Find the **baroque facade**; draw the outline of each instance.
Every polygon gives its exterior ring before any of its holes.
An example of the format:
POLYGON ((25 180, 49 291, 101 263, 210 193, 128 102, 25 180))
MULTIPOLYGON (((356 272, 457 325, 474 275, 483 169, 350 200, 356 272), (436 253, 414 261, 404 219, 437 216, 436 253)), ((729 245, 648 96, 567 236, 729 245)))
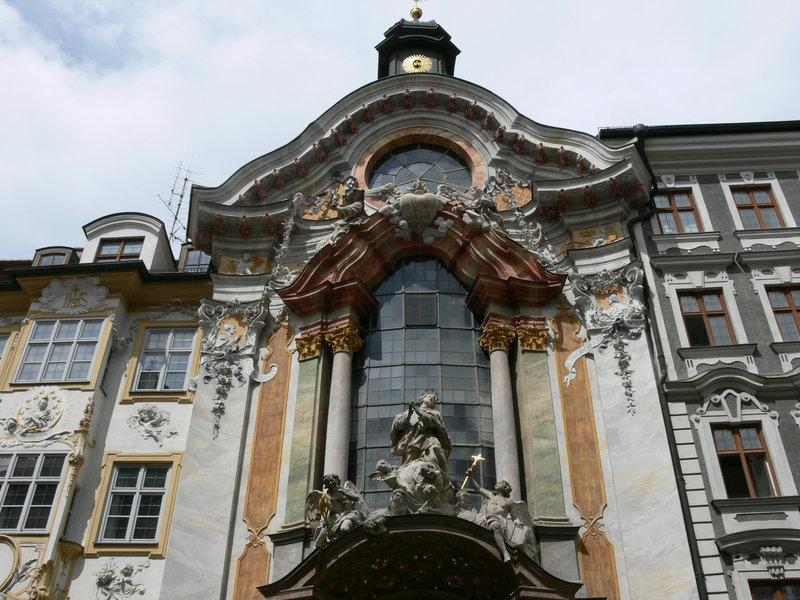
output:
POLYGON ((286 146, 245 164, 220 186, 192 188, 188 244, 174 260, 162 222, 140 213, 115 213, 85 225, 86 246, 41 248, 29 263, 6 262, 0 285, 0 594, 8 598, 410 598, 799 599, 800 518, 797 479, 800 430, 796 361, 800 358, 800 230, 800 123, 603 129, 598 136, 540 125, 486 89, 453 76, 458 50, 440 25, 414 17, 390 27, 379 46, 378 79, 344 97, 286 146))

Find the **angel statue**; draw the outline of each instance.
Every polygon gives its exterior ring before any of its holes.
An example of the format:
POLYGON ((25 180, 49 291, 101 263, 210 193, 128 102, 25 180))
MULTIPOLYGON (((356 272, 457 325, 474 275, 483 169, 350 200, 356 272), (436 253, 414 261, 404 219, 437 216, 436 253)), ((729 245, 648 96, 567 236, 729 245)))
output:
POLYGON ((309 521, 319 522, 315 534, 315 547, 320 548, 325 546, 336 538, 352 530, 363 523, 369 515, 369 509, 355 486, 352 482, 346 480, 343 486, 337 474, 328 474, 323 477, 324 491, 314 490, 309 493, 306 500, 306 514, 309 521))
POLYGON ((480 487, 470 474, 468 478, 473 488, 485 499, 475 522, 492 531, 495 541, 503 556, 504 562, 511 561, 506 545, 506 541, 521 550, 536 561, 536 547, 533 532, 533 525, 525 502, 512 500, 510 496, 512 488, 510 484, 504 480, 497 482, 494 493, 480 487))

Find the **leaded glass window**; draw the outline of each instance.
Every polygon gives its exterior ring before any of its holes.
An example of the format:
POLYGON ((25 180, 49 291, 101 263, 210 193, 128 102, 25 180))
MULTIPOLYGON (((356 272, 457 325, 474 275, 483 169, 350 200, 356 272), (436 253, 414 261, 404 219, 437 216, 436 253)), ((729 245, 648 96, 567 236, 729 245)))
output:
POLYGON ((409 191, 418 179, 426 185, 433 192, 441 184, 447 184, 462 192, 468 190, 472 184, 472 175, 466 162, 455 152, 446 148, 430 144, 416 143, 389 151, 375 164, 369 176, 369 187, 374 188, 390 183, 403 191, 409 191))
POLYGON ((480 451, 487 459, 476 471, 478 481, 485 487, 492 488, 494 484, 493 445, 488 358, 478 344, 479 324, 466 305, 467 288, 436 258, 412 258, 404 261, 373 291, 381 307, 363 321, 365 344, 355 357, 353 375, 353 401, 349 477, 365 494, 366 501, 372 509, 386 507, 390 491, 385 484, 368 479, 379 459, 399 465, 399 457, 391 456, 389 439, 393 418, 427 389, 434 389, 441 399, 437 409, 441 411, 454 447, 449 458, 449 471, 454 482, 459 482, 472 461, 470 457, 480 451))

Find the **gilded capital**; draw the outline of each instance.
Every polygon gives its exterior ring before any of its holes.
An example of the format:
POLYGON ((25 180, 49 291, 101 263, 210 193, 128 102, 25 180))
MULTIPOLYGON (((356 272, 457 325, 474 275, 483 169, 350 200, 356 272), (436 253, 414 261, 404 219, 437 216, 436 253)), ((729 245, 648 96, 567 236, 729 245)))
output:
POLYGON ((333 352, 345 351, 353 354, 359 350, 363 344, 363 340, 360 337, 357 328, 351 325, 347 325, 329 331, 324 334, 325 341, 333 352))
POLYGON ((488 354, 495 350, 509 350, 516 334, 515 330, 511 327, 495 322, 486 324, 483 329, 483 333, 478 341, 481 346, 488 354))
POLYGON ((321 355, 323 344, 323 334, 319 333, 305 337, 295 339, 298 355, 300 360, 305 360, 317 357, 321 355))
POLYGON ((519 338, 520 344, 523 350, 544 351, 549 340, 549 332, 547 328, 527 327, 518 327, 517 334, 519 338))

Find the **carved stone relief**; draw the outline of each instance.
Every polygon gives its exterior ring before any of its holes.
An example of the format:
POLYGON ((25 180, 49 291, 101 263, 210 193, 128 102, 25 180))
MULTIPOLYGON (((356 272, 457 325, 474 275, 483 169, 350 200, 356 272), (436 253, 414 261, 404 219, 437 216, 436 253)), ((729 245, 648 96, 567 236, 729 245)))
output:
MULTIPOLYGON (((219 433, 221 419, 225 412, 225 403, 232 387, 241 387, 249 380, 261 383, 269 381, 277 372, 277 365, 273 364, 269 373, 260 373, 256 366, 255 346, 258 334, 263 326, 267 307, 261 302, 242 303, 237 300, 228 303, 224 303, 206 299, 198 311, 204 331, 202 346, 201 370, 205 373, 202 377, 203 383, 216 382, 215 393, 212 406, 213 422, 212 438, 216 439, 219 433)), ((199 376, 190 381, 190 387, 195 390, 199 376)))
POLYGON ((162 447, 164 439, 175 436, 178 432, 170 427, 171 414, 168 411, 152 403, 150 403, 137 407, 127 419, 127 423, 130 428, 136 431, 145 439, 150 439, 162 447))
POLYGON ((94 572, 96 588, 95 600, 125 600, 132 597, 143 596, 147 591, 142 583, 137 582, 137 576, 151 565, 149 560, 136 564, 129 562, 120 567, 116 565, 115 559, 111 559, 94 572))
POLYGON ((100 278, 95 276, 81 278, 53 279, 43 290, 39 302, 43 309, 59 314, 70 315, 82 314, 102 307, 109 292, 108 288, 100 285, 100 278))
POLYGON ((627 339, 637 339, 642 333, 645 323, 645 310, 642 298, 642 268, 635 264, 613 271, 604 270, 596 275, 571 275, 576 306, 582 312, 584 324, 592 339, 569 355, 565 363, 568 373, 563 380, 567 386, 577 375, 573 365, 579 358, 591 352, 612 346, 619 370, 614 373, 620 377, 625 395, 628 413, 634 415, 636 410, 632 380, 631 356, 627 349, 627 339))
POLYGON ((65 392, 54 386, 41 386, 32 389, 30 393, 21 400, 14 416, 0 419, 0 447, 15 447, 19 446, 28 447, 44 445, 67 438, 72 435, 72 431, 66 430, 56 431, 56 425, 60 422, 69 403, 65 402, 65 392))

